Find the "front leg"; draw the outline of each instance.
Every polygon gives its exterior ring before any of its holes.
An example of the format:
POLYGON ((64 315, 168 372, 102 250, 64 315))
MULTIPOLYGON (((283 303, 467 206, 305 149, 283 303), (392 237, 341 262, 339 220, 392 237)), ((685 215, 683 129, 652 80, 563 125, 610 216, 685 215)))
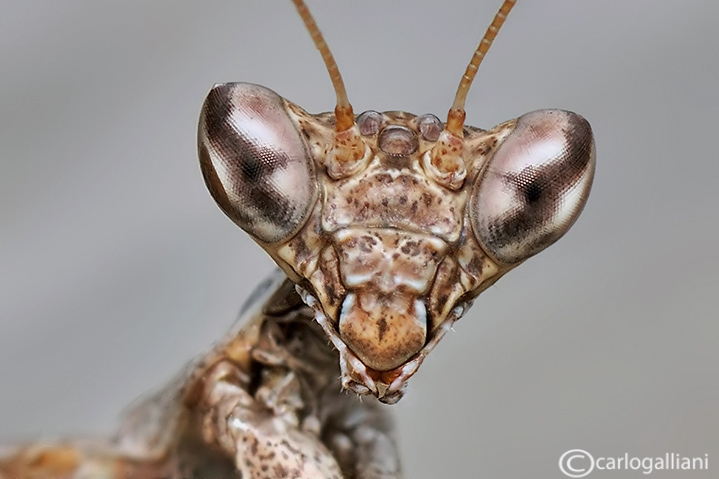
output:
POLYGON ((285 390, 275 391, 272 408, 256 399, 247 392, 248 380, 242 372, 229 362, 221 362, 213 367, 206 383, 203 402, 198 407, 200 428, 205 441, 216 446, 233 461, 242 478, 256 478, 339 479, 343 477, 339 466, 332 454, 322 442, 318 434, 317 421, 309 417, 301 422, 290 399, 298 392, 299 383, 293 380, 293 373, 288 370, 284 386, 285 390))
POLYGON ((373 399, 363 399, 343 392, 336 380, 320 389, 310 387, 306 372, 297 371, 278 365, 261 367, 259 384, 252 388, 250 378, 230 362, 225 361, 213 366, 205 384, 204 398, 197 408, 196 422, 205 443, 221 450, 226 457, 231 458, 243 478, 299 478, 328 479, 332 478, 361 479, 398 479, 402 477, 398 452, 391 434, 391 423, 383 406, 373 399))

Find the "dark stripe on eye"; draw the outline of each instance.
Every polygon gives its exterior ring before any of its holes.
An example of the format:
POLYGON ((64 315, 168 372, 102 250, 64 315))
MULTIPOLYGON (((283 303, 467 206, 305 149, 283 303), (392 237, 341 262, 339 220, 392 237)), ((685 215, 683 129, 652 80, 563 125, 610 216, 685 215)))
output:
MULTIPOLYGON (((307 205, 298 203, 278 188, 273 180, 273 175, 288 168, 291 161, 302 161, 290 158, 287 153, 276 147, 267 144, 261 139, 250 136, 235 123, 234 119, 247 117, 249 122, 273 116, 269 110, 278 105, 267 104, 267 98, 253 98, 246 94, 237 103, 232 85, 217 85, 208 96, 205 107, 205 134, 209 148, 213 151, 226 173, 220 178, 214 166, 211 176, 205 175, 208 185, 212 187, 223 211, 242 227, 252 232, 254 227, 271 227, 274 231, 272 237, 285 235, 295 228, 307 205), (231 191, 232 195, 219 192, 225 189, 231 191)), ((203 146, 200 156, 209 156, 203 146)), ((260 123, 260 127, 272 128, 271 124, 264 125, 260 123)), ((260 238, 267 241, 271 238, 260 238)))

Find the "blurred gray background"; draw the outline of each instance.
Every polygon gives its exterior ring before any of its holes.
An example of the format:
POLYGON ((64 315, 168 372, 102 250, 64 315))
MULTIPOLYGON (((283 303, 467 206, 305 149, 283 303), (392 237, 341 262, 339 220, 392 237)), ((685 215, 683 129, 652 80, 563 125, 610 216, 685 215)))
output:
MULTIPOLYGON (((719 109, 719 3, 709 0, 519 1, 481 69, 467 104, 469 124, 486 128, 534 109, 554 107, 578 111, 594 125, 599 163, 593 191, 582 218, 561 242, 514 271, 485 293, 423 365, 396 411, 407 478, 466 477, 562 477, 556 462, 564 451, 579 447, 597 456, 662 456, 668 452, 710 458, 710 472, 655 472, 651 477, 710 478, 719 472, 719 249, 719 156, 716 145, 719 109)), ((110 432, 123 406, 162 382, 230 326, 249 288, 273 267, 269 258, 217 210, 204 187, 196 160, 195 131, 199 107, 213 82, 244 81, 263 84, 314 113, 333 109, 334 95, 321 60, 289 1, 3 1, 0 9, 0 441, 110 432)), ((355 111, 398 109, 444 117, 471 52, 490 21, 500 1, 313 1, 309 3, 339 62, 355 111)), ((589 477, 638 478, 641 471, 595 472, 589 477)))

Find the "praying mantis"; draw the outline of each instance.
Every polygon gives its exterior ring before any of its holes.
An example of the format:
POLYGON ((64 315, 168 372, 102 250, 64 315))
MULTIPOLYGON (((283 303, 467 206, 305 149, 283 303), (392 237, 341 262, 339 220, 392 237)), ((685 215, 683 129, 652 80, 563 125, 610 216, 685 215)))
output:
POLYGON ((338 100, 333 113, 313 115, 264 86, 244 83, 215 84, 201 109, 198 133, 198 151, 203 179, 219 208, 273 258, 279 268, 252 293, 235 326, 215 346, 195 359, 170 384, 130 411, 115 435, 104 442, 73 441, 27 445, 5 450, 0 456, 1 478, 207 478, 211 477, 398 478, 402 472, 389 412, 378 403, 394 404, 404 396, 408 382, 449 329, 470 307, 474 299, 503 275, 563 236, 579 216, 591 189, 596 158, 592 129, 582 116, 562 110, 535 111, 485 130, 465 125, 465 100, 476 71, 515 1, 504 1, 467 68, 445 122, 432 114, 368 111, 355 115, 333 56, 303 0, 293 1, 325 63, 338 100))

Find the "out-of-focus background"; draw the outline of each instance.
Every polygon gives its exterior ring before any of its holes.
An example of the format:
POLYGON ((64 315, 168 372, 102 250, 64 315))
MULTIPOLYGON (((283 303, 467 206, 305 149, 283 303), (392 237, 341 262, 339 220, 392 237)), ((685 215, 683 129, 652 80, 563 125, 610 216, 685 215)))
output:
MULTIPOLYGON (((581 219, 562 241, 508 275, 481 297, 423 365, 396 411, 407 479, 462 477, 561 477, 557 460, 568 449, 581 448, 598 457, 654 457, 672 453, 709 458, 710 471, 655 472, 659 477, 709 479, 719 471, 719 212, 719 156, 716 145, 719 113, 719 3, 709 0, 519 1, 482 67, 467 103, 469 125, 489 127, 532 110, 553 107, 579 112, 593 124, 599 162, 592 195, 581 219)), ((110 432, 124 405, 161 383, 229 327, 251 286, 273 267, 269 258, 217 210, 202 184, 195 153, 196 116, 206 93, 215 82, 244 81, 263 84, 312 112, 332 110, 334 97, 324 66, 289 1, 11 1, 0 4, 0 441, 110 432)), ((398 109, 444 117, 468 59, 500 1, 312 1, 310 6, 338 60, 355 111, 398 109)), ((641 471, 594 471, 616 479, 641 477, 641 471)))

